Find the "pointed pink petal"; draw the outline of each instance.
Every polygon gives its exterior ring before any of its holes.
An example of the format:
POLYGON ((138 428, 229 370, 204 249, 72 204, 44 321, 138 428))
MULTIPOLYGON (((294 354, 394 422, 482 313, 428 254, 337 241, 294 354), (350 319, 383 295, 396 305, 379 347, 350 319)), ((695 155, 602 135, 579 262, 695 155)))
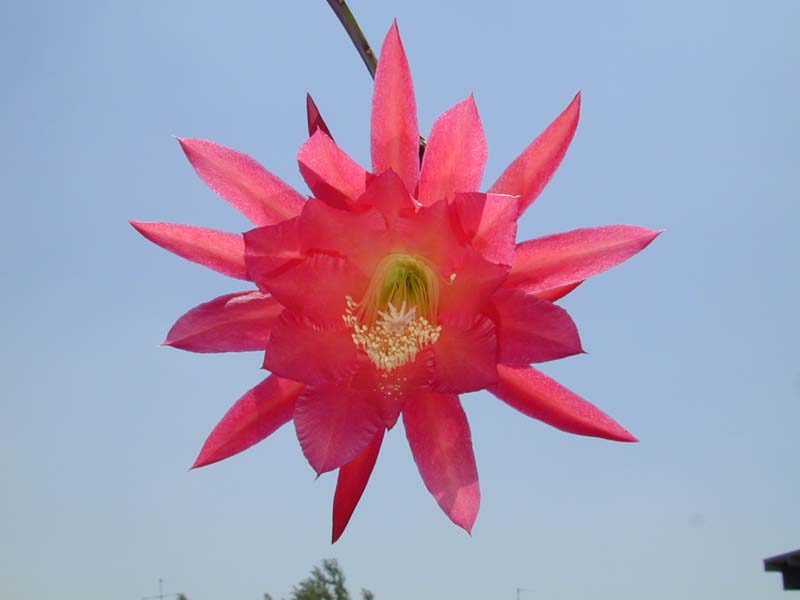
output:
POLYGON ((181 257, 231 277, 242 279, 248 279, 245 266, 244 243, 240 234, 229 233, 201 227, 167 223, 130 221, 131 225, 148 240, 181 257))
POLYGON ((560 430, 575 434, 625 442, 637 442, 636 438, 602 411, 541 372, 531 367, 517 367, 498 365, 500 380, 498 384, 489 388, 494 395, 525 415, 542 421, 560 430))
POLYGON ((524 365, 558 359, 583 352, 577 328, 566 310, 549 302, 517 290, 501 289, 492 297, 495 308, 494 316, 497 327, 498 353, 498 362, 513 365, 524 365))
POLYGON ((333 140, 333 138, 315 103, 310 94, 307 94, 306 101, 307 116, 309 136, 312 136, 315 132, 318 129, 325 133, 333 140))
POLYGON ((551 288, 573 284, 618 265, 648 246, 661 232, 630 225, 616 225, 603 227, 580 229, 527 241, 518 245, 509 277, 504 287, 517 287, 527 292, 537 292, 551 288))
POLYGON ((412 79, 406 56, 395 21, 390 29, 383 44, 375 77, 371 122, 371 154, 374 173, 381 173, 389 169, 394 170, 400 177, 409 191, 413 192, 417 183, 419 168, 419 133, 416 114, 416 107, 412 79))
POLYGON ((424 205, 429 205, 441 199, 452 199, 454 192, 471 192, 479 189, 487 156, 487 146, 481 122, 472 96, 444 113, 434 123, 424 154, 419 184, 418 199, 424 205))
POLYGON ((479 315, 470 327, 461 327, 444 322, 440 323, 442 330, 437 342, 431 346, 435 361, 434 373, 432 385, 433 389, 438 392, 464 393, 479 390, 497 382, 497 341, 494 324, 486 316, 479 315))
POLYGON ((310 253, 302 260, 270 274, 264 283, 264 288, 275 297, 277 301, 296 314, 304 315, 318 325, 328 327, 335 325, 342 325, 347 304, 345 298, 362 299, 370 279, 345 258, 322 252, 310 253))
POLYGON ((192 468, 197 468, 222 460, 240 452, 263 440, 292 418, 295 402, 305 386, 296 382, 280 378, 272 375, 243 395, 231 408, 210 434, 192 468))
POLYGON ((471 435, 466 416, 456 395, 445 395, 421 390, 411 398, 403 412, 403 421, 411 450, 425 485, 443 510, 454 523, 470 532, 478 512, 480 503, 480 494, 477 471, 472 448, 471 435))
POLYGON ((293 417, 298 438, 304 454, 314 470, 319 474, 338 468, 356 457, 371 441, 383 424, 372 399, 371 393, 338 385, 308 388, 298 399, 293 417))
POLYGON ((339 208, 348 208, 365 191, 367 172, 334 143, 328 135, 321 131, 316 131, 301 147, 298 157, 300 171, 302 175, 315 197, 339 208))
POLYGON ((166 345, 194 352, 206 353, 213 352, 234 352, 266 349, 272 326, 284 308, 274 298, 256 291, 247 291, 224 295, 195 307, 182 316, 171 328, 164 343, 166 345))
POLYGON ((280 179, 267 171, 255 160, 244 154, 209 141, 198 139, 179 138, 178 140, 190 162, 198 174, 210 188, 231 204, 257 226, 270 225, 298 215, 305 201, 305 198, 280 179))
POLYGON ((533 293, 539 298, 551 302, 555 302, 570 293, 580 285, 582 281, 579 282, 562 286, 554 287, 535 292, 533 293))
POLYGON ((367 447, 362 450, 355 458, 341 467, 339 472, 334 496, 333 511, 332 543, 336 542, 344 531, 365 489, 378 457, 384 435, 384 430, 380 429, 367 447))
POLYGON ((261 227, 244 233, 245 261, 249 280, 254 282, 263 290, 264 282, 269 280, 272 273, 289 265, 298 262, 304 258, 300 237, 299 217, 280 222, 274 225, 261 227))
POLYGON ((515 195, 520 197, 520 215, 533 202, 549 181, 561 162, 574 135, 579 119, 581 96, 579 92, 566 109, 522 152, 500 176, 490 189, 491 193, 515 195))
POLYGON ((352 330, 346 327, 340 318, 337 329, 321 329, 304 317, 285 311, 273 326, 264 364, 264 368, 280 376, 310 384, 316 384, 332 381, 340 381, 352 373, 357 350, 352 338, 352 330))
POLYGON ((508 265, 512 264, 516 246, 515 242, 517 229, 518 198, 511 196, 473 192, 455 194, 453 203, 462 228, 467 239, 484 257, 493 262, 508 265))

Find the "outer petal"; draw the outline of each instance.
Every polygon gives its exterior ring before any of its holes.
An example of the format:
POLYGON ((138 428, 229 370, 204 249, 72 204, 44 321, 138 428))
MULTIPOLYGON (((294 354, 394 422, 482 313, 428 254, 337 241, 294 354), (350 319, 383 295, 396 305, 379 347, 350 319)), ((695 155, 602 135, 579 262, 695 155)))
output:
POLYGON ((378 457, 384 434, 384 430, 380 429, 373 438, 369 445, 365 448, 353 459, 340 468, 334 496, 333 511, 332 543, 336 542, 344 531, 365 489, 378 457))
POLYGON ((210 434, 192 468, 201 467, 225 459, 246 449, 264 439, 291 419, 296 399, 305 387, 304 385, 272 375, 249 391, 234 404, 210 434))
POLYGON ((548 182, 561 162, 574 135, 579 120, 581 94, 578 93, 568 107, 517 157, 492 186, 488 192, 520 196, 520 215, 533 202, 548 182))
POLYGON ((300 171, 315 197, 339 208, 348 208, 365 191, 367 172, 334 143, 328 135, 321 131, 316 131, 301 147, 298 157, 300 171))
POLYGON ((338 468, 356 457, 370 442, 382 426, 382 422, 369 393, 338 385, 309 388, 298 399, 294 414, 294 421, 298 437, 304 454, 315 471, 319 474, 338 468))
POLYGON ((272 333, 264 363, 264 368, 281 376, 311 384, 317 384, 332 381, 341 381, 351 374, 357 352, 351 336, 351 330, 345 328, 341 320, 337 329, 321 329, 310 321, 286 310, 273 327, 272 333))
POLYGON ((480 503, 478 476, 472 449, 471 436, 466 416, 456 395, 445 395, 424 391, 420 391, 412 397, 403 412, 403 421, 411 450, 425 485, 443 510, 453 522, 470 532, 478 512, 480 503))
POLYGON ((539 292, 550 288, 574 284, 618 265, 649 245, 661 232, 630 225, 617 225, 602 227, 580 229, 565 233, 551 235, 518 244, 506 287, 516 287, 529 292, 539 292))
POLYGON ((539 291, 534 293, 538 298, 551 302, 555 302, 569 294, 580 285, 582 281, 564 286, 555 287, 539 291))
POLYGON ((418 199, 424 205, 429 205, 441 199, 452 199, 454 192, 465 192, 478 190, 480 185, 487 156, 487 146, 481 122, 472 95, 470 97, 444 113, 434 123, 425 151, 419 182, 418 199))
POLYGON ((328 135, 333 141, 333 138, 315 103, 310 94, 307 93, 306 100, 307 117, 309 136, 312 136, 317 129, 328 135))
POLYGON ((229 233, 201 227, 167 223, 130 221, 131 225, 148 240, 181 257, 232 277, 242 279, 248 279, 245 263, 243 238, 240 234, 229 233))
POLYGON ((178 320, 169 331, 164 345, 199 353, 248 351, 266 349, 272 327, 283 308, 274 298, 256 291, 246 291, 221 296, 191 309, 178 320))
POLYGON ((533 295, 527 295, 517 290, 500 290, 494 295, 492 300, 495 307, 495 321, 497 325, 498 351, 498 361, 505 364, 521 365, 558 359, 583 352, 577 328, 566 310, 533 295))
POLYGON ((510 265, 514 258, 517 227, 516 223, 518 212, 518 199, 513 196, 472 192, 472 193, 456 193, 453 203, 467 242, 472 244, 485 258, 496 263, 510 265))
POLYGON ((389 169, 395 170, 410 192, 416 188, 419 170, 419 134, 416 113, 416 107, 412 79, 406 55, 395 22, 390 29, 383 44, 375 77, 371 122, 371 154, 374 173, 381 173, 389 169))
POLYGON ((280 179, 267 171, 255 160, 244 154, 209 141, 198 139, 178 139, 192 166, 210 188, 230 203, 256 225, 260 226, 273 224, 298 215, 306 199, 280 179))
POLYGON ((433 389, 438 392, 464 393, 479 390, 497 382, 497 341, 494 324, 486 317, 479 315, 470 327, 459 327, 445 322, 441 323, 442 330, 438 341, 431 346, 435 361, 434 375, 432 385, 433 389))
POLYGON ((560 430, 580 435, 598 437, 616 441, 631 442, 638 441, 629 432, 600 410, 543 373, 531 367, 517 367, 498 365, 500 380, 498 384, 489 388, 493 394, 523 414, 542 421, 560 430))

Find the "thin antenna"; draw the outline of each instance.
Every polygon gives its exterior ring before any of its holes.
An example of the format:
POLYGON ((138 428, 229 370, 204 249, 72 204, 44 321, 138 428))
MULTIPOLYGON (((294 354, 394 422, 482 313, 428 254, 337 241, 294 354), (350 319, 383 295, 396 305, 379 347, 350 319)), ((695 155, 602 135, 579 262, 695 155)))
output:
POLYGON ((528 588, 523 588, 517 587, 516 590, 516 600, 521 600, 520 596, 522 591, 530 592, 534 592, 535 590, 528 588))
POLYGON ((142 597, 141 600, 163 600, 167 598, 185 599, 187 597, 182 593, 163 593, 163 578, 159 578, 158 581, 159 592, 158 595, 148 596, 142 597))

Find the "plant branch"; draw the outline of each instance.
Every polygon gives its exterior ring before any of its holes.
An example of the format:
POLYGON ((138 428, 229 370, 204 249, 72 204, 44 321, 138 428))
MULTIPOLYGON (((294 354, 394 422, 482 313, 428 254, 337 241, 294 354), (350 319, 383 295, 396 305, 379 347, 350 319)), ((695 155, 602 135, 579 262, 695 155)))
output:
POLYGON ((327 0, 328 4, 334 12, 344 28, 362 59, 372 78, 374 79, 377 66, 377 59, 365 36, 361 30, 355 18, 344 0, 327 0))

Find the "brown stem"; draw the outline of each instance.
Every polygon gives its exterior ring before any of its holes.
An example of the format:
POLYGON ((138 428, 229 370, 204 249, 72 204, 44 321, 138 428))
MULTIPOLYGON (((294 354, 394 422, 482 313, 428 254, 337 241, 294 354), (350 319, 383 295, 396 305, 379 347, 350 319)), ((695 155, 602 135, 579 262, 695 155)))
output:
POLYGON ((374 53, 351 11, 344 0, 327 0, 329 5, 336 15, 346 31, 368 70, 374 80, 377 66, 377 60, 374 53))

